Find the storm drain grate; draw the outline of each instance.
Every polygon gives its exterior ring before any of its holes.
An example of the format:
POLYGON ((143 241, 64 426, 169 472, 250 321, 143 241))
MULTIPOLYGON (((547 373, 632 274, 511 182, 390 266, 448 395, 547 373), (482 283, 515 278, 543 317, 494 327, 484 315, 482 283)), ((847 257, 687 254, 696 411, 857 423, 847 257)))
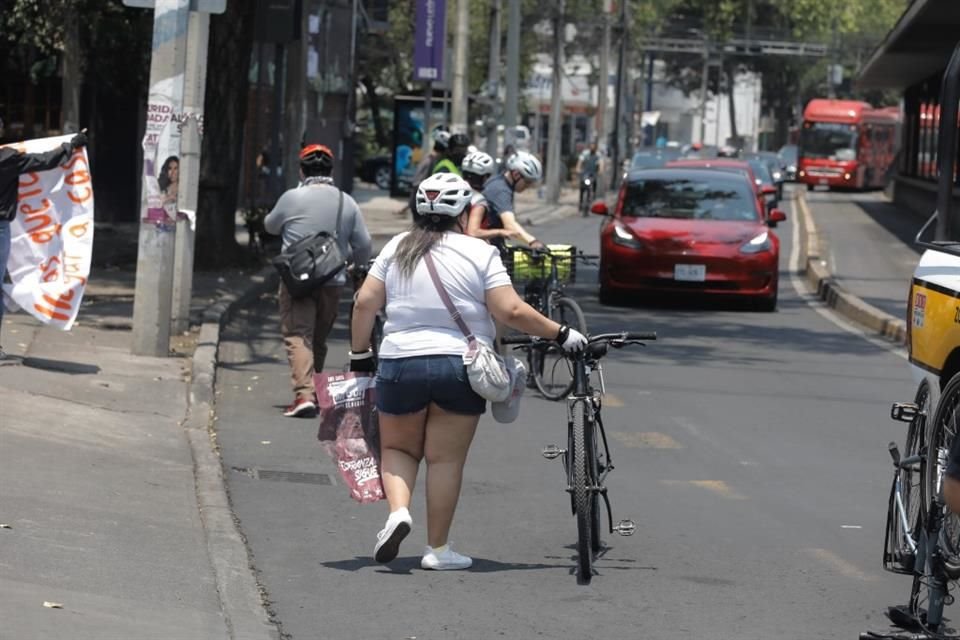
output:
POLYGON ((262 480, 301 483, 319 485, 333 485, 330 475, 325 473, 316 473, 294 472, 275 470, 259 469, 257 472, 257 478, 262 480))

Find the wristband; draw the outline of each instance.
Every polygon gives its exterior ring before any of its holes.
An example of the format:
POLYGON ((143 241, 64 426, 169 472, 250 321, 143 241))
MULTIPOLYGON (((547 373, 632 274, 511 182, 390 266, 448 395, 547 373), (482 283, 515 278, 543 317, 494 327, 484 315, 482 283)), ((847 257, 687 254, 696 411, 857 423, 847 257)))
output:
POLYGON ((359 360, 363 360, 367 359, 372 358, 374 354, 372 348, 368 348, 367 350, 362 352, 356 353, 352 351, 348 352, 349 359, 352 361, 359 360))
POLYGON ((562 324, 555 340, 557 343, 562 344, 566 341, 569 336, 570 328, 566 324, 562 324))

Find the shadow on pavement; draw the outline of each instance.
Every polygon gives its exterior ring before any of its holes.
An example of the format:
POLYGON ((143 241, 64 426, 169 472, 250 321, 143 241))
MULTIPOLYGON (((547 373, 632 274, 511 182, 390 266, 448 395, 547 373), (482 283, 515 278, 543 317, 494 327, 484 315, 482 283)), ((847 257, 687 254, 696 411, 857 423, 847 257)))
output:
POLYGON ((55 360, 35 357, 25 357, 22 362, 23 366, 42 370, 75 375, 95 375, 101 372, 100 366, 75 362, 55 360))
POLYGON ((854 202, 875 222, 902 241, 906 247, 914 252, 919 256, 923 250, 915 245, 914 240, 917 233, 924 224, 925 220, 904 211, 891 203, 883 201, 858 200, 854 202))

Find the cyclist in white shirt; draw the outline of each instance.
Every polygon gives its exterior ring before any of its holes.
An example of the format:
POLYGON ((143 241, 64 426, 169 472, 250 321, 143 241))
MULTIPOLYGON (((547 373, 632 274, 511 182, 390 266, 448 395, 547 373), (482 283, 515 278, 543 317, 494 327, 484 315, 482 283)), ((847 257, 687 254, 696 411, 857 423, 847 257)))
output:
POLYGON ((448 536, 460 491, 464 461, 486 401, 470 387, 462 357, 468 343, 445 307, 422 257, 429 252, 434 257, 439 279, 475 338, 490 346, 494 336, 494 318, 518 330, 557 341, 567 350, 582 349, 586 342, 584 336, 541 315, 517 295, 494 246, 464 234, 473 191, 463 179, 453 174, 434 174, 420 184, 417 194, 418 221, 413 230, 394 237, 378 256, 357 296, 354 310, 350 359, 352 371, 373 371, 376 366, 369 340, 376 313, 385 306, 387 315, 377 377, 377 404, 380 422, 382 477, 391 512, 374 548, 377 562, 391 562, 413 526, 409 506, 421 459, 427 459, 427 547, 420 563, 424 569, 468 569, 473 560, 450 549, 448 536))

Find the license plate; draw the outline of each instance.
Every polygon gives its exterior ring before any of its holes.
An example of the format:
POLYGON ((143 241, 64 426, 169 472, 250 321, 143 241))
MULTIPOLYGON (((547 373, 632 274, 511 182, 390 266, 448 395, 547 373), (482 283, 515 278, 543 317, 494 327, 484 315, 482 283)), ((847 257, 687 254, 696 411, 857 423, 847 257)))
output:
POLYGON ((820 180, 819 178, 819 184, 822 185, 827 185, 829 181, 825 178, 821 178, 820 180))
POLYGON ((675 267, 674 278, 678 281, 690 281, 701 282, 705 281, 706 271, 705 265, 685 264, 677 264, 675 267))

